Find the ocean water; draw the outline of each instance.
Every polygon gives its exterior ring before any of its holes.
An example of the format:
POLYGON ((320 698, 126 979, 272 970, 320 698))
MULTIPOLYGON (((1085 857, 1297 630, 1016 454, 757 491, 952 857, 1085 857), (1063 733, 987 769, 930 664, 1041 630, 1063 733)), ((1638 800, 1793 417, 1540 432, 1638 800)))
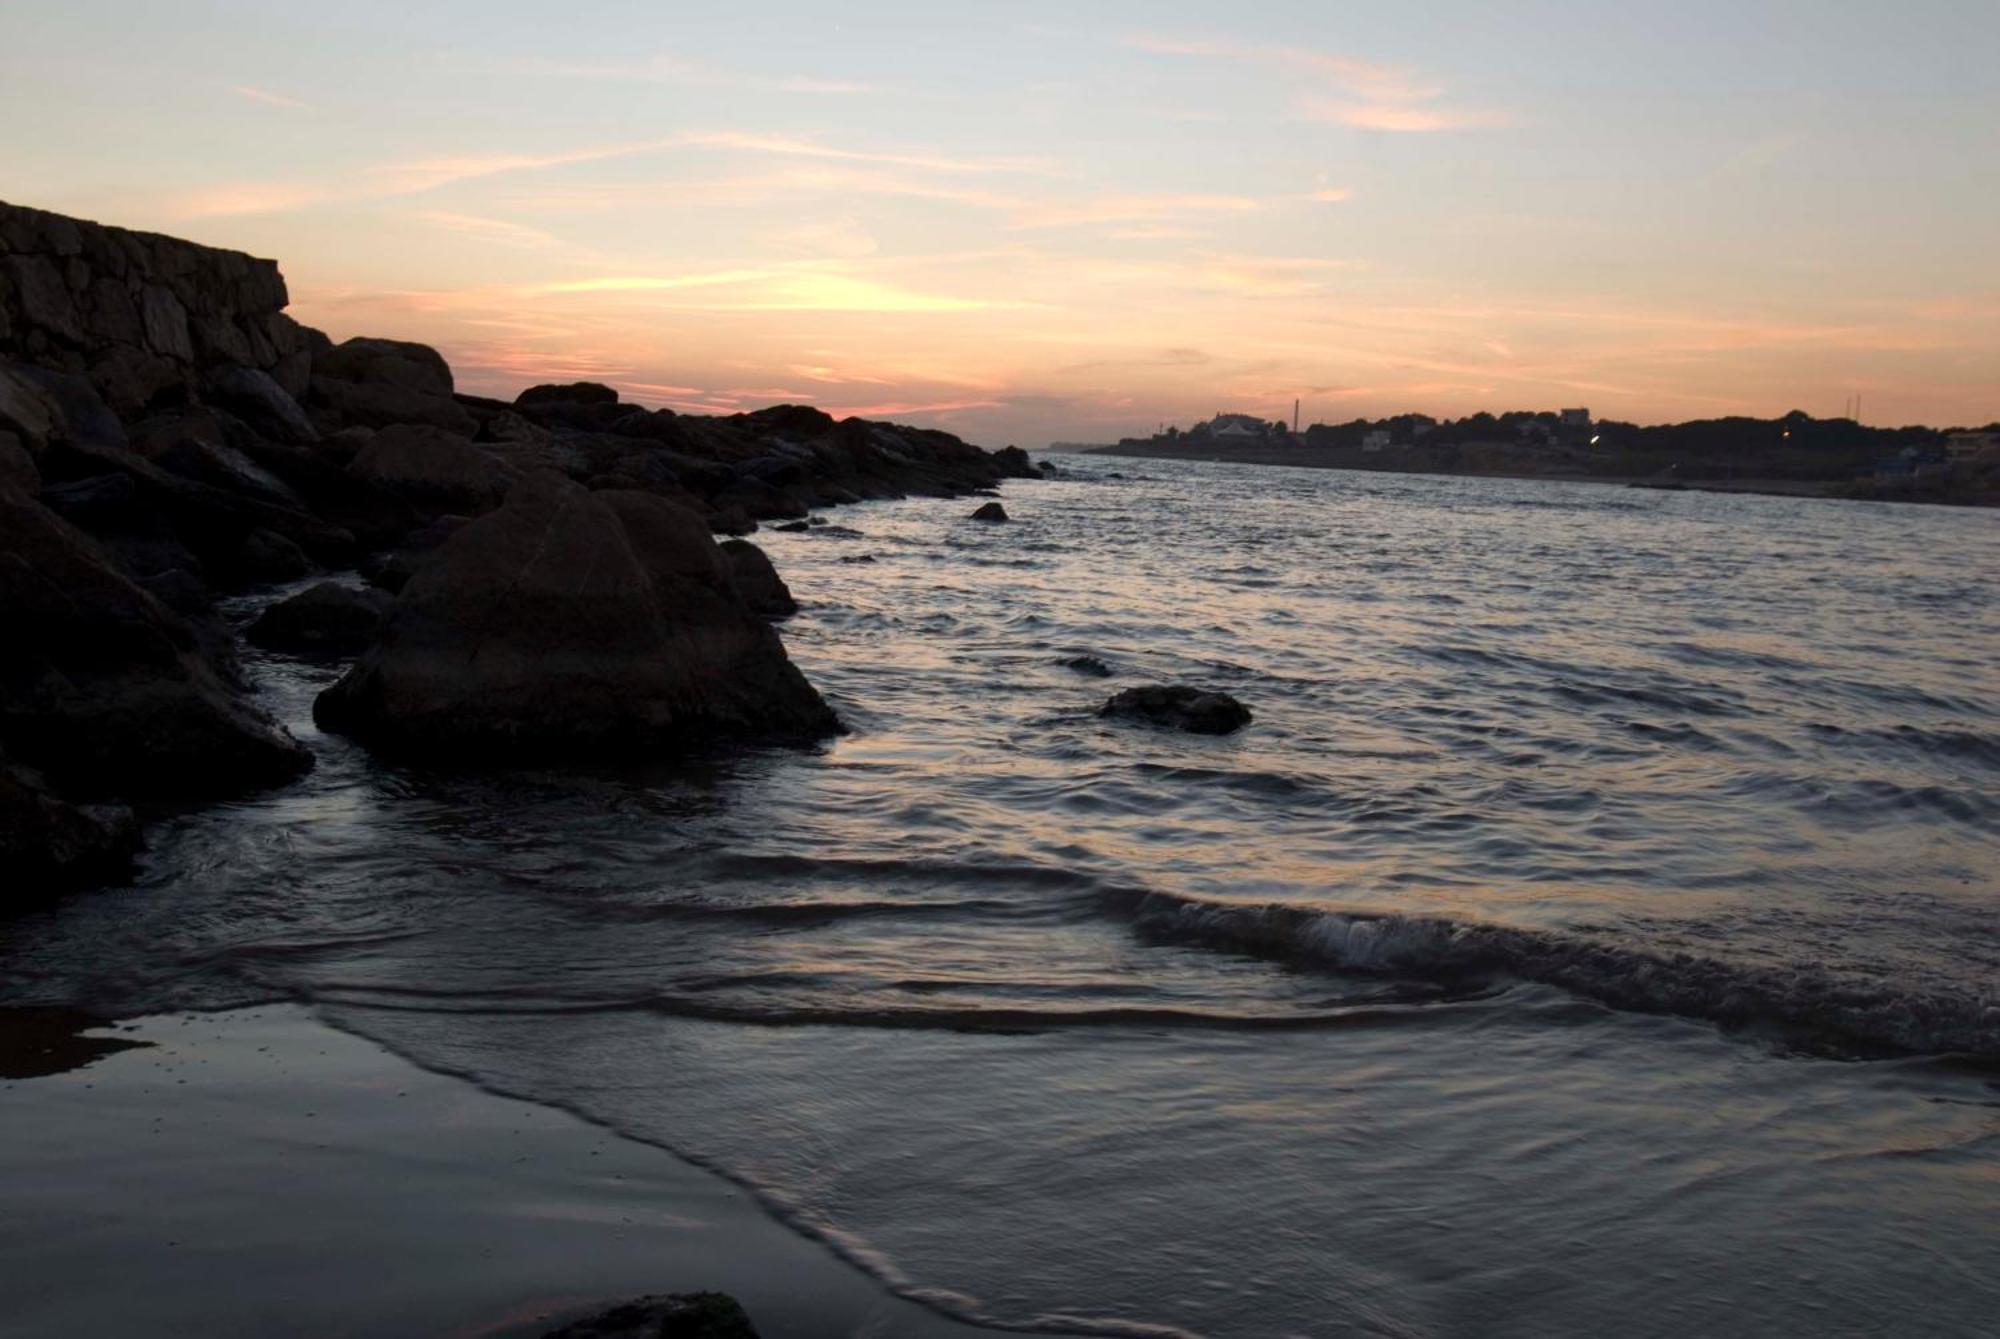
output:
POLYGON ((2000 517, 1949 509, 1082 457, 1062 480, 1007 485, 1010 526, 968 524, 969 502, 911 501, 838 509, 818 533, 759 535, 806 609, 783 629, 791 653, 852 729, 823 750, 750 752, 636 774, 467 776, 386 767, 310 726, 310 698, 334 671, 252 654, 265 700, 321 758, 292 789, 182 818, 157 830, 139 880, 0 926, 0 992, 141 1013, 294 998, 426 1065, 577 1112, 721 1170, 898 1289, 959 1315, 1019 1328, 1159 1335, 1992 1333, 2000 1291, 2000 517), (1236 693, 1257 716, 1239 735, 1207 739, 1101 721, 1094 709, 1120 686, 1186 680, 1236 693), (1109 679, 1063 663, 1096 655, 1109 679))

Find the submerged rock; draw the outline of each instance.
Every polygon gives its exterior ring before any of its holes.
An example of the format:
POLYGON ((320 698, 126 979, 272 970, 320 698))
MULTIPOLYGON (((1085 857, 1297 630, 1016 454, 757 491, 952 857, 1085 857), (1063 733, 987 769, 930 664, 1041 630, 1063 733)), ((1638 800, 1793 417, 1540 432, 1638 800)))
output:
POLYGON ((1253 719, 1249 709, 1230 695, 1185 685, 1150 685, 1124 690, 1112 697, 1099 711, 1099 716, 1136 720, 1202 734, 1227 734, 1247 724, 1253 719))
POLYGON ((741 539, 728 539, 719 545, 728 560, 737 588, 753 611, 765 618, 782 618, 798 612, 797 602, 763 550, 756 545, 741 539))
POLYGON ((996 501, 984 504, 972 513, 969 519, 985 522, 1006 522, 1011 519, 1001 504, 996 501))
POLYGON ((548 1332, 543 1339, 757 1339, 757 1333, 739 1302, 725 1293, 699 1293, 647 1296, 548 1332))
POLYGON ((373 640, 393 600, 380 590, 354 588, 326 580, 266 608, 244 633, 251 644, 274 650, 311 654, 342 655, 359 653, 373 640))
POLYGON ((1084 654, 1065 658, 1060 663, 1067 668, 1090 677, 1107 678, 1112 676, 1113 671, 1105 661, 1094 655, 1084 654))
POLYGON ((648 493, 588 490, 552 472, 539 472, 515 487, 502 508, 464 527, 405 587, 374 646, 314 706, 321 727, 354 736, 375 749, 445 760, 500 762, 538 758, 592 760, 662 754, 717 740, 807 740, 838 732, 839 722, 788 658, 775 632, 745 603, 726 559, 697 515, 648 493))

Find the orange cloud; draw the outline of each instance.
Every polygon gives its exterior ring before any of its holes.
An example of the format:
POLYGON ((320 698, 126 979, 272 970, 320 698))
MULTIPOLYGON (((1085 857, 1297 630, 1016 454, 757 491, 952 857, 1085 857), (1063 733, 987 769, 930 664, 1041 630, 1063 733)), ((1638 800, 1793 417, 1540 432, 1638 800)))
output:
POLYGON ((1513 123, 1504 113, 1480 109, 1342 101, 1316 98, 1301 99, 1300 112, 1306 119, 1331 121, 1359 128, 1400 133, 1416 133, 1500 127, 1513 123))
POLYGON ((247 99, 268 105, 291 110, 302 110, 307 108, 308 104, 293 98, 251 85, 231 85, 228 90, 247 99))

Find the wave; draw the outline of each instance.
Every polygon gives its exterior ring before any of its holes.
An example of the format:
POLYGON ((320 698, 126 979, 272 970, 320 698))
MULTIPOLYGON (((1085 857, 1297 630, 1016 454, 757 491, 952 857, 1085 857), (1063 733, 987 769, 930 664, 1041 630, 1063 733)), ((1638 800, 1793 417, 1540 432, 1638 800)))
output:
POLYGON ((1389 913, 1339 912, 1282 905, 1215 903, 1153 891, 1129 901, 1124 911, 1147 937, 1327 969, 1415 978, 1453 985, 1501 976, 1555 987, 1617 1009, 1700 1019, 1733 1029, 1773 1028, 1804 1050, 1837 1059, 1896 1054, 1952 1054, 2000 1062, 2000 998, 1966 992, 1909 989, 1841 980, 1810 966, 1756 967, 1680 953, 1655 953, 1561 932, 1389 913))

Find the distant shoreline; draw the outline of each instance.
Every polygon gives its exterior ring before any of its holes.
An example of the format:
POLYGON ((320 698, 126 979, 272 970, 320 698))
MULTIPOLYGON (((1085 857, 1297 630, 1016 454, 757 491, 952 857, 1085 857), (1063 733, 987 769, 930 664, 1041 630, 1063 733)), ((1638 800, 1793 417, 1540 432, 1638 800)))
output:
POLYGON ((1453 478, 1506 479, 1540 482, 1585 483, 1657 491, 1686 491, 1858 501, 1875 501, 1963 507, 1995 507, 2000 499, 1975 496, 1955 496, 1858 490, 1856 481, 1754 478, 1703 480, 1664 480, 1657 477, 1557 472, 1416 468, 1398 462, 1391 452, 1361 458, 1351 449, 1334 447, 1251 445, 1218 447, 1211 442, 1195 448, 1178 446, 1098 446, 1065 454, 1111 458, 1176 460, 1453 478))

